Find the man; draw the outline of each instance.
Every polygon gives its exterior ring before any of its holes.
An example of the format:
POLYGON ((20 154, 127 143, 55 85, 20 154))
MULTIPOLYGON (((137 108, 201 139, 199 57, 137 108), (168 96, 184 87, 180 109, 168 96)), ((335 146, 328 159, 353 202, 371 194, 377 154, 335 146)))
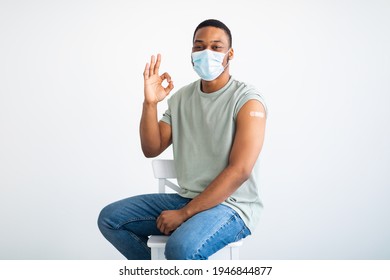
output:
POLYGON ((182 190, 179 194, 150 194, 133 197, 116 202, 105 207, 100 214, 98 224, 103 235, 128 259, 150 259, 150 250, 146 244, 149 235, 165 234, 170 235, 166 247, 165 254, 167 259, 205 259, 226 245, 249 235, 258 222, 262 206, 258 193, 258 159, 263 143, 265 128, 266 110, 262 97, 256 89, 231 77, 229 73, 229 63, 234 57, 231 32, 225 24, 216 20, 207 20, 198 25, 194 33, 192 53, 192 65, 201 79, 184 87, 175 93, 168 101, 168 109, 159 122, 157 115, 157 104, 166 98, 173 88, 173 81, 168 73, 158 74, 162 55, 152 56, 144 71, 144 101, 140 127, 141 146, 146 157, 156 157, 172 144, 179 184, 182 190), (168 82, 166 88, 162 85, 164 81, 168 82))

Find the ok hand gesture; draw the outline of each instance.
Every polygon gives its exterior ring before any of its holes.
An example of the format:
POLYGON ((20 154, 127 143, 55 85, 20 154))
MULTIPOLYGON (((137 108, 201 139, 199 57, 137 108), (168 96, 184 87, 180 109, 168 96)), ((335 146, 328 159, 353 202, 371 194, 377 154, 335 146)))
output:
POLYGON ((157 61, 155 61, 155 56, 151 56, 151 62, 146 64, 145 69, 143 74, 144 76, 144 88, 145 102, 151 104, 156 104, 164 99, 170 92, 174 88, 173 83, 169 74, 165 72, 165 73, 160 76, 158 73, 161 62, 161 56, 159 53, 157 56, 157 61), (162 84, 165 79, 169 84, 164 88, 162 84))

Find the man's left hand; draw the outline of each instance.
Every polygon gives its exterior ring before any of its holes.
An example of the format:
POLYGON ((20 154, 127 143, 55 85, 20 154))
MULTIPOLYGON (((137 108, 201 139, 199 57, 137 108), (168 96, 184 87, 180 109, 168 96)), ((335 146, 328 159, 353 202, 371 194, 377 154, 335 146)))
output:
POLYGON ((163 234, 168 235, 169 235, 175 230, 184 222, 185 222, 187 218, 183 211, 181 210, 165 210, 167 211, 163 211, 157 219, 157 227, 163 234))

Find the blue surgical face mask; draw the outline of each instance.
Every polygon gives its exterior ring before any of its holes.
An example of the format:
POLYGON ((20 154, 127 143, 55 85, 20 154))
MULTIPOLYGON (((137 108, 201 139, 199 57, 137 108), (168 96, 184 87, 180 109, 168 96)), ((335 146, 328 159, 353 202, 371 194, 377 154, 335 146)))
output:
POLYGON ((222 65, 225 55, 229 52, 225 53, 217 52, 206 49, 202 51, 194 52, 190 55, 192 56, 193 67, 196 72, 203 80, 207 81, 211 81, 217 78, 225 69, 228 65, 224 66, 222 65))

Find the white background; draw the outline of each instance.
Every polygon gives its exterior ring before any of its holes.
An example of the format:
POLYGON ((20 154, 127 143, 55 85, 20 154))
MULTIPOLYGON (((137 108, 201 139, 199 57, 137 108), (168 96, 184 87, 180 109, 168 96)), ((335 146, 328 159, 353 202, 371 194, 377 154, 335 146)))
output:
MULTIPOLYGON (((386 1, 289 1, 285 0, 261 1, 36 1, 0 0, 0 259, 122 259, 121 255, 102 237, 95 223, 101 208, 114 201, 125 197, 157 190, 151 167, 151 160, 144 158, 140 149, 138 129, 143 97, 143 69, 151 54, 162 53, 162 70, 171 73, 176 89, 198 78, 192 69, 190 59, 193 32, 198 23, 208 18, 217 18, 226 23, 232 31, 235 57, 231 64, 231 72, 236 78, 255 85, 263 92, 269 109, 266 138, 262 153, 262 190, 265 209, 261 224, 241 249, 241 259, 390 259, 390 148, 390 78, 390 3, 386 1)), ((169 150, 160 157, 169 158, 172 154, 169 150)), ((160 116, 166 106, 165 102, 160 105, 160 116)))

